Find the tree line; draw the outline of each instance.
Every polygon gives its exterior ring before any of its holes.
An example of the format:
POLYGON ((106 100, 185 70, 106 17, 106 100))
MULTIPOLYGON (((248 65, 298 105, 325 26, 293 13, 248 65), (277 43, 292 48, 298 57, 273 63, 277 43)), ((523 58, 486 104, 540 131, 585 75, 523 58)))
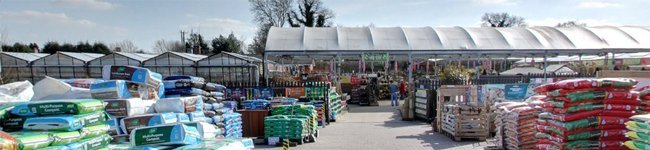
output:
POLYGON ((67 52, 78 52, 93 53, 97 53, 108 54, 112 52, 106 44, 99 42, 90 43, 88 42, 77 42, 76 44, 68 43, 63 43, 59 44, 58 42, 48 42, 44 44, 42 48, 37 45, 39 44, 34 43, 24 44, 17 42, 12 45, 6 45, 4 44, 1 46, 3 51, 8 52, 16 52, 31 53, 35 52, 42 53, 47 53, 52 54, 58 51, 67 52))

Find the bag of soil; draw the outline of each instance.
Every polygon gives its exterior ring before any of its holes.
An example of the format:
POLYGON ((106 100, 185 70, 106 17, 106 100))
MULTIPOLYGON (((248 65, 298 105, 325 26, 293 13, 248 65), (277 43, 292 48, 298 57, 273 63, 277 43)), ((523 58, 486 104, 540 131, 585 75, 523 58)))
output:
POLYGON ((192 112, 187 114, 189 117, 190 121, 195 122, 207 122, 207 118, 208 119, 205 115, 204 112, 200 111, 196 111, 198 112, 192 112))
POLYGON ((225 91, 227 88, 224 86, 220 84, 212 83, 206 83, 204 88, 203 89, 207 91, 225 91))
POLYGON ((131 66, 117 66, 105 65, 102 69, 102 76, 104 80, 125 80, 141 84, 144 84, 155 88, 156 89, 161 86, 162 82, 162 77, 160 74, 152 72, 148 69, 139 67, 131 66))
POLYGON ((106 134, 102 134, 104 135, 97 136, 90 138, 83 139, 75 143, 72 143, 66 146, 73 150, 88 150, 103 149, 108 148, 108 146, 112 139, 112 137, 106 134))
POLYGON ((69 99, 71 100, 53 100, 43 101, 29 102, 28 106, 32 113, 40 116, 47 115, 71 114, 81 114, 90 113, 98 111, 104 111, 104 104, 101 100, 91 99, 73 99, 75 100, 69 99))
POLYGON ((169 125, 164 125, 145 127, 135 129, 132 134, 130 134, 131 143, 133 146, 152 145, 186 145, 195 144, 199 142, 201 136, 198 131, 196 127, 192 127, 182 124, 167 124, 169 125))
POLYGON ((143 127, 160 125, 167 124, 177 123, 178 121, 177 115, 174 113, 158 113, 156 114, 147 114, 128 117, 122 119, 120 123, 122 131, 123 131, 127 134, 130 134, 133 129, 143 127))
POLYGON ((131 98, 129 99, 115 99, 103 100, 106 104, 105 109, 105 111, 115 117, 119 118, 131 116, 144 114, 148 112, 149 109, 152 109, 152 107, 155 103, 155 101, 149 100, 143 100, 139 98, 131 98))
POLYGON ((205 140, 210 139, 215 139, 218 134, 224 134, 220 132, 222 131, 217 130, 216 126, 213 125, 213 124, 202 122, 192 122, 188 123, 183 123, 188 126, 197 128, 198 133, 201 135, 201 139, 205 140))
POLYGON ((11 132, 10 135, 16 139, 20 143, 19 146, 21 150, 35 150, 41 148, 48 147, 53 140, 53 138, 49 135, 51 134, 43 134, 43 132, 11 132))
MULTIPOLYGON (((90 87, 91 96, 96 99, 123 99, 130 98, 132 97, 131 93, 127 84, 124 80, 112 80, 108 81, 91 84, 90 87)), ((138 96, 140 95, 136 95, 134 96, 138 96)))
POLYGON ((83 138, 89 138, 99 136, 105 134, 107 134, 110 129, 110 126, 105 124, 99 124, 101 125, 97 125, 85 127, 83 128, 79 131, 83 138))
POLYGON ((176 113, 178 119, 178 123, 192 122, 191 121, 191 119, 189 115, 188 114, 180 113, 176 113))
POLYGON ((54 146, 62 146, 75 142, 80 141, 78 140, 82 139, 82 135, 77 131, 66 131, 64 132, 49 132, 53 139, 52 143, 49 145, 54 146))
POLYGON ((211 96, 210 93, 200 89, 196 88, 176 88, 172 89, 165 89, 165 95, 174 96, 174 95, 187 96, 211 96))
POLYGON ((107 118, 104 112, 96 112, 92 113, 77 115, 66 115, 43 117, 35 117, 29 118, 24 122, 23 127, 24 129, 33 130, 41 130, 64 131, 73 131, 78 130, 85 126, 90 126, 100 124, 104 124, 107 118))
POLYGON ((187 80, 197 82, 205 82, 205 79, 201 77, 190 76, 186 75, 176 75, 174 76, 169 76, 164 78, 163 80, 187 80))
POLYGON ((205 85, 205 83, 200 81, 194 81, 187 79, 180 79, 176 80, 164 80, 163 83, 165 87, 166 90, 172 89, 183 88, 195 88, 202 89, 205 85))
POLYGON ((573 121, 583 119, 601 114, 602 110, 592 110, 590 111, 586 111, 568 114, 553 114, 549 112, 544 112, 539 114, 538 117, 544 119, 550 119, 560 121, 573 121))
POLYGON ((154 107, 155 107, 156 112, 161 113, 170 112, 183 113, 187 113, 204 110, 203 109, 203 102, 200 96, 192 96, 188 97, 168 98, 161 99, 157 101, 154 107))

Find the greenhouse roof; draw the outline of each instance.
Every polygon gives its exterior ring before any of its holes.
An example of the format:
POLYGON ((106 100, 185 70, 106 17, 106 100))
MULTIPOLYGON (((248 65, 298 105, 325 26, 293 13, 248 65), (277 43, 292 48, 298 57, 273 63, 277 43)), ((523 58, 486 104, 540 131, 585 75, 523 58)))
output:
MULTIPOLYGON (((204 55, 199 55, 188 53, 171 52, 167 52, 184 58, 194 61, 198 61, 202 59, 208 57, 204 55)), ((160 56, 159 54, 158 56, 160 56)))
POLYGON ((141 62, 145 61, 146 60, 154 57, 158 55, 147 54, 141 53, 135 53, 119 52, 114 53, 117 54, 133 59, 137 60, 141 62))
POLYGON ((31 62, 38 59, 50 55, 46 53, 27 53, 9 52, 1 52, 1 53, 14 57, 18 59, 24 60, 28 62, 31 62))
POLYGON ((279 54, 286 52, 294 53, 299 52, 309 54, 309 52, 368 52, 379 51, 404 52, 433 51, 455 53, 462 51, 482 51, 486 53, 493 51, 504 51, 520 53, 534 52, 538 53, 543 50, 552 51, 558 53, 593 53, 613 50, 617 52, 634 52, 650 50, 650 27, 630 26, 615 27, 609 26, 587 27, 541 27, 524 27, 502 28, 480 27, 356 27, 300 28, 280 28, 274 27, 270 29, 266 47, 267 52, 279 54))
POLYGON ((517 68, 513 68, 500 73, 502 75, 508 75, 527 74, 531 73, 532 74, 538 74, 544 73, 544 71, 538 68, 534 67, 515 67, 517 68))
POLYGON ((262 62, 263 60, 256 57, 248 56, 235 53, 225 52, 224 53, 232 56, 237 57, 241 59, 243 59, 247 61, 256 62, 262 62))
POLYGON ((85 53, 67 52, 62 52, 60 51, 56 53, 58 53, 69 56, 73 58, 81 60, 85 62, 87 62, 100 57, 104 56, 104 54, 92 53, 85 53))

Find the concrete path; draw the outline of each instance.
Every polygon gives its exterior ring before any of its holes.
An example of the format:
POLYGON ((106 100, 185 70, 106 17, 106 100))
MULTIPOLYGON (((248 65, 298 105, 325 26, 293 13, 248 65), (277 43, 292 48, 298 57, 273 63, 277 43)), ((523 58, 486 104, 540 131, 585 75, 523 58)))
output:
MULTIPOLYGON (((320 129, 320 136, 315 143, 308 143, 294 147, 289 149, 309 150, 391 150, 402 149, 406 150, 455 149, 463 150, 482 149, 488 143, 475 141, 459 142, 454 142, 449 138, 441 134, 433 132, 430 125, 420 121, 402 121, 399 115, 398 107, 390 107, 390 101, 380 101, 380 106, 363 106, 351 105, 349 112, 345 114, 336 122, 332 122, 330 125, 320 129)), ((282 149, 279 147, 257 146, 257 149, 282 149)))

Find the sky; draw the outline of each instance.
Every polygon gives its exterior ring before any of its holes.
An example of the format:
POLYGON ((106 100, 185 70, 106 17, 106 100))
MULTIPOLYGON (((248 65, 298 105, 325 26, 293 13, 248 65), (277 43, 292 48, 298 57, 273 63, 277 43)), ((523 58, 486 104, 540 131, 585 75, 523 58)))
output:
MULTIPOLYGON (((5 44, 14 42, 43 44, 50 41, 75 43, 81 41, 110 43, 126 40, 133 41, 138 47, 147 51, 151 50, 156 40, 180 40, 180 31, 201 33, 207 39, 231 33, 244 40, 246 44, 251 43, 258 26, 254 21, 247 0, 0 0, 0 39, 5 44)), ((573 21, 583 22, 590 26, 613 25, 611 26, 637 25, 646 26, 650 25, 650 8, 650 0, 323 0, 324 6, 335 12, 334 26, 352 27, 372 25, 376 27, 417 27, 430 26, 434 27, 451 26, 476 27, 481 26, 480 17, 487 12, 505 12, 524 18, 529 26, 553 26, 560 22, 573 21)))

